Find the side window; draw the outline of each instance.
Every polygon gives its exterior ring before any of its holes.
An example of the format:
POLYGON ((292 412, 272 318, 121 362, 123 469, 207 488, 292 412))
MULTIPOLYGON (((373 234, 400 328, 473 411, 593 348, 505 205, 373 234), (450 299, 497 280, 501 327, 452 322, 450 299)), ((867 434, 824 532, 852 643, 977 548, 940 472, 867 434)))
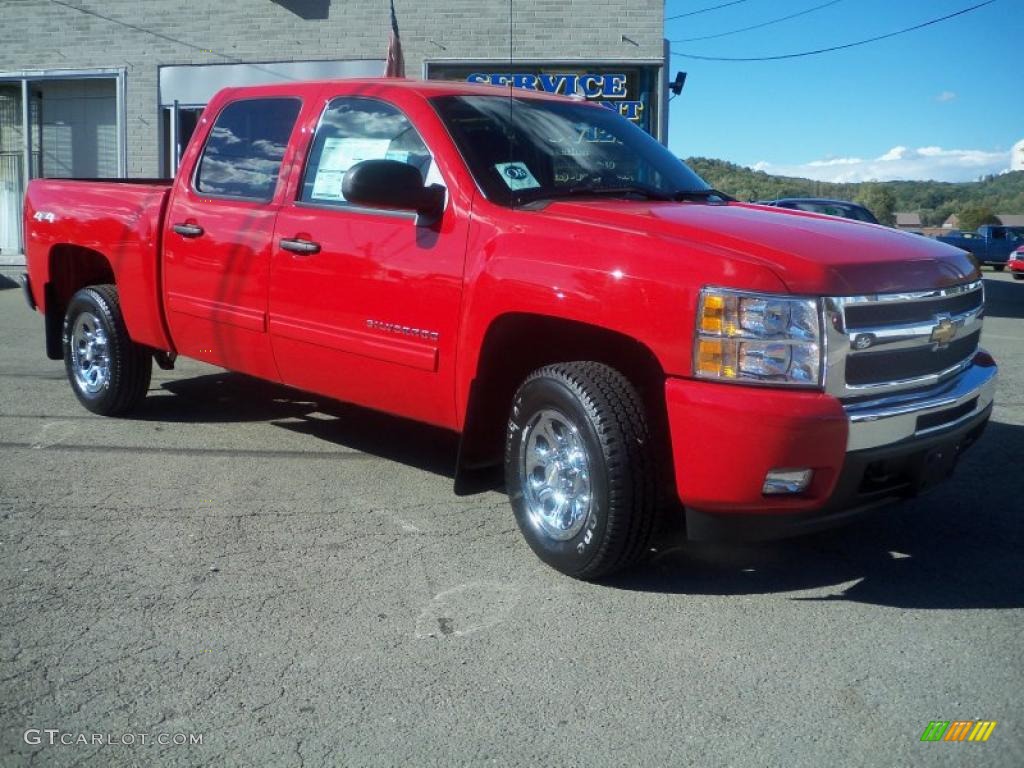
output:
POLYGON ((195 179, 195 189, 201 193, 263 201, 268 201, 273 197, 286 147, 301 106, 297 99, 270 98, 237 101, 224 108, 218 116, 204 148, 195 179))
POLYGON ((330 102, 316 131, 305 170, 300 195, 301 202, 332 205, 347 205, 342 190, 342 183, 347 170, 358 162, 373 159, 392 159, 412 165, 418 169, 426 184, 442 182, 430 152, 411 122, 396 107, 375 99, 343 96, 330 102))

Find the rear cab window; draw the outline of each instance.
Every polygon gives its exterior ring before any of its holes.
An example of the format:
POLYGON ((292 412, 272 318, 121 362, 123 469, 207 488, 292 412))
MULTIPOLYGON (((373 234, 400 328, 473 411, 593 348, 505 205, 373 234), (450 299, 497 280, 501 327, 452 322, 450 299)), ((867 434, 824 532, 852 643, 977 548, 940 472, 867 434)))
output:
POLYGON ((204 195, 267 202, 273 198, 291 133, 301 109, 301 102, 294 98, 262 98, 237 101, 229 104, 220 112, 208 137, 196 169, 193 186, 196 192, 204 195))

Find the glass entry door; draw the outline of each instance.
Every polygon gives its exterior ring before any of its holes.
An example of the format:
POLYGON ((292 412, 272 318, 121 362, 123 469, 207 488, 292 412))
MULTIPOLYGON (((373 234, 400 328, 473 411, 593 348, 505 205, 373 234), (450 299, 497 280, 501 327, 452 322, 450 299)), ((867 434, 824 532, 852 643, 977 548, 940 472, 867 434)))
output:
POLYGON ((95 76, 80 73, 69 77, 54 73, 22 77, 11 76, 0 79, 0 262, 19 263, 24 243, 22 216, 25 187, 29 179, 43 177, 115 178, 119 175, 123 162, 120 113, 122 109, 117 76, 95 76), (22 108, 26 93, 29 110, 22 108))
POLYGON ((21 214, 24 191, 24 138, 22 122, 21 83, 0 83, 0 256, 19 253, 21 249, 21 214))

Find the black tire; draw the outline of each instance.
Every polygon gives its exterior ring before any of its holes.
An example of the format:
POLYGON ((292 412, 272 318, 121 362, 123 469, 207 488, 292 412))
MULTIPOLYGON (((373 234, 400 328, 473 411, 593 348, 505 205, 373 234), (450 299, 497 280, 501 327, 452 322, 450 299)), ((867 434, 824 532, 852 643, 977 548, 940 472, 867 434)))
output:
POLYGON ((1016 280, 1024 280, 1024 273, 1016 272, 1013 273, 1013 278, 1016 280))
MULTIPOLYGON (((565 574, 579 579, 595 579, 634 565, 648 553, 658 510, 657 470, 650 431, 643 402, 634 385, 617 370, 596 362, 569 362, 546 366, 530 374, 515 394, 506 437, 505 460, 506 485, 517 524, 533 551, 546 563, 565 574), (587 452, 588 507, 578 532, 563 540, 551 537, 531 511, 528 462, 533 432, 540 429, 540 420, 553 413, 565 418, 573 439, 587 452)), ((570 526, 557 534, 569 536, 574 528, 570 526)))
POLYGON ((97 285, 82 289, 75 293, 68 305, 64 320, 62 337, 66 372, 73 390, 83 406, 94 413, 109 416, 127 413, 139 404, 146 395, 150 382, 152 367, 152 354, 145 348, 133 342, 129 336, 121 312, 117 290, 114 285, 97 285), (106 343, 102 347, 106 363, 98 367, 105 370, 105 377, 94 382, 95 391, 90 391, 90 384, 83 381, 78 372, 86 367, 83 363, 84 352, 72 349, 75 326, 81 320, 89 329, 94 323, 102 333, 106 343))
POLYGON ((992 265, 993 270, 999 272, 1000 272, 1004 271, 1005 267, 1006 266, 1001 264, 999 265, 992 265))

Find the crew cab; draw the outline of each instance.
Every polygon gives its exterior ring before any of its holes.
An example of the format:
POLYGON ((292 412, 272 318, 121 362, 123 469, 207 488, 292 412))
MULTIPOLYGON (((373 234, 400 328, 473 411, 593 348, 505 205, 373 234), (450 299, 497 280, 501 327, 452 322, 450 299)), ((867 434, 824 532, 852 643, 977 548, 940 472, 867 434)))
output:
POLYGON ((957 230, 941 235, 936 239, 967 251, 974 255, 982 265, 991 265, 997 272, 1005 269, 1010 254, 1024 243, 1024 228, 1007 226, 984 225, 975 232, 964 232, 957 230))
POLYGON ((691 538, 757 539, 816 529, 922 490, 947 476, 990 419, 997 368, 979 347, 985 294, 975 260, 957 248, 871 224, 736 202, 712 189, 659 143, 611 110, 571 99, 486 86, 391 79, 297 83, 223 90, 206 107, 174 181, 35 180, 27 188, 28 302, 44 316, 46 352, 64 363, 74 394, 94 414, 128 415, 146 396, 153 362, 169 369, 179 355, 460 433, 455 492, 472 491, 482 475, 502 467, 514 516, 529 545, 546 563, 576 578, 597 578, 635 563, 648 552, 660 513, 680 513, 691 538))

